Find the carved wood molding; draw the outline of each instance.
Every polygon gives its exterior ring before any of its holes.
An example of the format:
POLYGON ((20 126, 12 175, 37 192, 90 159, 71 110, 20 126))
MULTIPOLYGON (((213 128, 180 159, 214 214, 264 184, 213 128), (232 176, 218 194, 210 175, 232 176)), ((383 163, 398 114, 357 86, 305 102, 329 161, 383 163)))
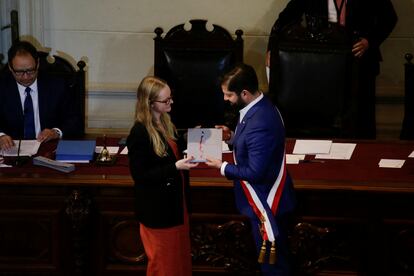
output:
POLYGON ((234 220, 219 224, 205 222, 193 222, 191 225, 191 237, 193 261, 193 266, 208 266, 221 268, 238 274, 245 273, 252 275, 257 268, 256 259, 256 249, 251 234, 250 226, 247 222, 234 220))
POLYGON ((74 189, 71 193, 66 200, 66 207, 65 211, 71 222, 72 234, 72 246, 74 262, 74 275, 86 275, 85 273, 87 272, 89 264, 88 235, 87 227, 89 220, 91 212, 92 199, 88 193, 81 189, 74 189))

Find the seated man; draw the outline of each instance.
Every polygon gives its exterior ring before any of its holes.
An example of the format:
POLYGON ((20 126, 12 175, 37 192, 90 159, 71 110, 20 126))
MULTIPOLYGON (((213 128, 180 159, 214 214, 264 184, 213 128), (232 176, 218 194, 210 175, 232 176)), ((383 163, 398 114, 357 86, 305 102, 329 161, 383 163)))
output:
POLYGON ((65 81, 62 79, 52 77, 43 72, 39 73, 39 60, 38 53, 35 47, 28 42, 22 41, 18 41, 8 50, 8 65, 10 72, 4 72, 0 77, 0 149, 7 150, 14 146, 13 139, 36 139, 41 142, 45 142, 54 139, 75 137, 79 131, 81 123, 81 116, 75 112, 70 95, 66 90, 65 81))

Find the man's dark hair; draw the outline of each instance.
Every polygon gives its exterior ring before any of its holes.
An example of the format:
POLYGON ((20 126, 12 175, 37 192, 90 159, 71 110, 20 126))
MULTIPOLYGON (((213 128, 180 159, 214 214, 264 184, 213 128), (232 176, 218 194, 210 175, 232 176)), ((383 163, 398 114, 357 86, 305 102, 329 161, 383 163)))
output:
POLYGON ((241 63, 236 65, 233 69, 224 75, 222 79, 222 84, 227 85, 227 89, 232 92, 234 92, 239 96, 243 90, 246 90, 253 94, 258 91, 258 79, 255 71, 252 66, 245 64, 241 63))
POLYGON ((11 66, 11 63, 15 56, 19 54, 30 54, 34 59, 37 65, 39 55, 37 50, 30 42, 24 41, 16 41, 10 48, 8 51, 8 62, 11 66))

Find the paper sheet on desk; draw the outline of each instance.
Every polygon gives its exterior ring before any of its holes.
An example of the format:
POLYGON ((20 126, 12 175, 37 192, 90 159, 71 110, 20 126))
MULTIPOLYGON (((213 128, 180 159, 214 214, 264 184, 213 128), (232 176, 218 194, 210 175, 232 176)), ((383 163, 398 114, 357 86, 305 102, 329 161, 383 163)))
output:
POLYGON ((408 157, 410 158, 414 158, 414 150, 408 157))
MULTIPOLYGON (((119 147, 117 146, 108 146, 110 147, 106 147, 109 152, 109 154, 113 155, 118 153, 119 149, 119 147)), ((96 153, 100 154, 103 148, 103 146, 96 146, 95 150, 95 154, 96 153)))
POLYGON ((229 153, 233 152, 229 149, 228 143, 227 145, 223 140, 222 143, 222 152, 225 153, 229 153))
POLYGON ((127 155, 128 153, 128 149, 126 145, 125 147, 121 152, 120 154, 123 155, 127 155))
POLYGON ((4 158, 2 157, 0 157, 0 168, 13 167, 10 165, 4 164, 4 158))
POLYGON ((401 168, 405 162, 405 160, 395 159, 381 159, 378 165, 382 168, 401 168))
POLYGON ((350 160, 356 145, 355 143, 332 143, 329 154, 318 154, 314 157, 317 159, 329 159, 346 160, 350 160))
POLYGON ((22 156, 31 156, 37 154, 39 148, 41 143, 39 141, 35 140, 20 140, 21 144, 20 145, 20 151, 18 148, 19 148, 19 140, 14 140, 14 147, 7 151, 3 151, 3 156, 17 156, 18 154, 18 150, 19 150, 19 155, 22 156))
POLYGON ((304 154, 286 154, 286 164, 299 164, 300 162, 300 160, 304 160, 306 155, 304 154))
POLYGON ((331 146, 332 142, 331 140, 296 140, 293 152, 293 154, 328 154, 330 151, 331 146))

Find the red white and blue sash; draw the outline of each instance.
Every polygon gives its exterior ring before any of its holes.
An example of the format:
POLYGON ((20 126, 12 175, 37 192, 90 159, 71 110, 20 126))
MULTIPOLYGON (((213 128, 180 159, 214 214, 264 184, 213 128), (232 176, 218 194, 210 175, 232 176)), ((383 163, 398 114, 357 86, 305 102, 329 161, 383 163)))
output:
POLYGON ((263 240, 267 240, 271 242, 274 242, 278 232, 275 220, 275 215, 278 209, 279 204, 283 189, 286 179, 286 173, 285 154, 283 154, 283 159, 280 166, 277 178, 272 186, 268 195, 264 195, 257 193, 253 186, 246 181, 242 180, 240 182, 243 189, 245 195, 249 203, 257 217, 262 221, 263 225, 262 234, 263 240))

